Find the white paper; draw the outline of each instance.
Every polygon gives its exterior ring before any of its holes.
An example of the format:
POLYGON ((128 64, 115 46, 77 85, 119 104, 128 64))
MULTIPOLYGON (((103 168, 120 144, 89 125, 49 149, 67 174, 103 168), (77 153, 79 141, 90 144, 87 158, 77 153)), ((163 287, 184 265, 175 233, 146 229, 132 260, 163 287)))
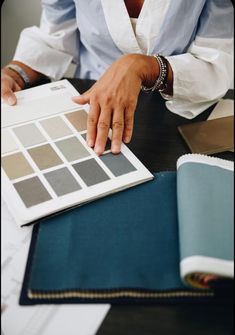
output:
POLYGON ((208 120, 216 119, 218 118, 225 117, 229 116, 234 115, 234 100, 230 99, 221 99, 216 105, 212 112, 211 113, 208 118, 208 120))

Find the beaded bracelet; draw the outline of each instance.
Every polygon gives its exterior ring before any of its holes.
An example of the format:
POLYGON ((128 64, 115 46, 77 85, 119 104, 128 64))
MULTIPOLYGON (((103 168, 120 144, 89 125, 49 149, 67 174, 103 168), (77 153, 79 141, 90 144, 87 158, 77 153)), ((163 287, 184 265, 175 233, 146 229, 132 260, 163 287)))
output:
POLYGON ((152 56, 155 57, 159 65, 159 75, 156 81, 152 87, 141 86, 141 90, 147 93, 148 93, 152 92, 156 90, 160 92, 164 91, 165 90, 167 86, 168 72, 168 65, 167 61, 164 57, 157 54, 152 56))

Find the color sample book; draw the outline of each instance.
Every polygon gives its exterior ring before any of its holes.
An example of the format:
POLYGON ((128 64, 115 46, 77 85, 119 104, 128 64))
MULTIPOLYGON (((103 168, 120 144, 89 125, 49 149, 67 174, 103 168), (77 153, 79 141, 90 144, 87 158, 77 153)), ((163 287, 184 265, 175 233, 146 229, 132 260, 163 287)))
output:
POLYGON ((66 79, 17 93, 18 105, 11 107, 2 103, 3 120, 1 136, 2 140, 2 154, 1 158, 2 170, 3 196, 6 200, 11 211, 19 225, 23 225, 65 209, 97 198, 118 190, 152 179, 152 175, 123 143, 121 153, 115 156, 111 152, 111 141, 109 137, 103 156, 98 157, 92 148, 88 147, 86 143, 87 121, 89 106, 81 106, 72 102, 71 97, 79 94, 66 79))

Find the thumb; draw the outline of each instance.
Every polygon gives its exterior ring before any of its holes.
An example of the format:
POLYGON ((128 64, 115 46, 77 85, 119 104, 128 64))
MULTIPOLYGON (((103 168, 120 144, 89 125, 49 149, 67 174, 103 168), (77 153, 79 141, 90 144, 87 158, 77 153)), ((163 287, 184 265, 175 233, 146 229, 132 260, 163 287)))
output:
POLYGON ((17 101, 15 94, 13 92, 14 82, 12 78, 6 77, 3 75, 1 78, 1 97, 3 98, 4 102, 10 105, 15 105, 17 101))
POLYGON ((7 92, 6 90, 3 94, 2 92, 2 97, 4 101, 5 102, 9 105, 14 105, 18 102, 17 101, 15 94, 14 95, 13 91, 9 90, 7 92))

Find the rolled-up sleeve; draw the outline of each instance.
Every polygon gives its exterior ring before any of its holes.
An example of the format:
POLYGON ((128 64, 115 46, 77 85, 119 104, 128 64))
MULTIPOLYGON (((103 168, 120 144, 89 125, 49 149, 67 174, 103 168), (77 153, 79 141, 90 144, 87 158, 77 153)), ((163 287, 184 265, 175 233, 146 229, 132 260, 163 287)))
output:
POLYGON ((75 6, 73 0, 44 0, 42 3, 42 13, 40 27, 35 26, 24 29, 21 33, 13 60, 14 59, 20 61, 37 71, 49 77, 54 80, 58 80, 63 76, 71 62, 78 64, 79 60, 79 32, 77 28, 75 6))
POLYGON ((233 45, 234 41, 233 36, 234 10, 231 0, 208 0, 204 7, 198 24, 196 37, 185 54, 175 55, 166 57, 171 65, 174 74, 173 93, 171 97, 163 95, 167 100, 166 105, 169 110, 186 118, 190 119, 196 116, 220 99, 227 91, 231 87, 233 79, 233 45))

